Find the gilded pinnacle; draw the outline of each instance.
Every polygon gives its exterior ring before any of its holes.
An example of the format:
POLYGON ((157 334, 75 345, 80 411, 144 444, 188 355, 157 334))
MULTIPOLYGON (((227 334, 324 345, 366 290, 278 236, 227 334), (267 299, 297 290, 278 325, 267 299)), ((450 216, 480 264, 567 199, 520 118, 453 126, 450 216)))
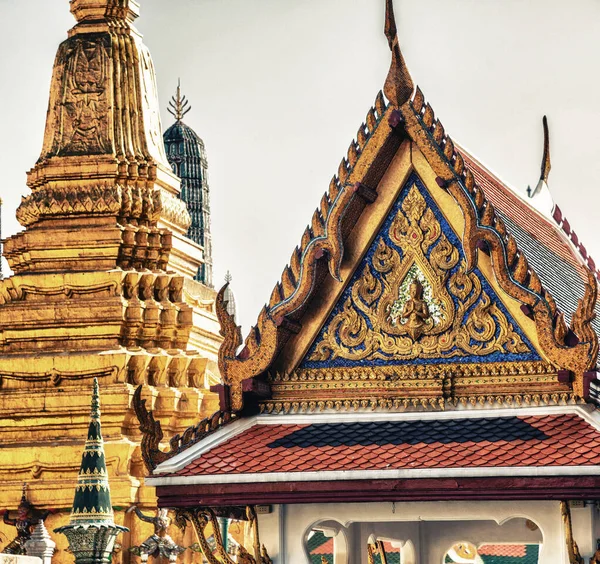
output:
POLYGON ((180 79, 178 83, 176 91, 176 95, 172 97, 171 101, 169 101, 169 106, 166 110, 178 121, 182 121, 183 117, 192 109, 186 97, 181 95, 180 79))
POLYGON ((78 22, 88 22, 108 20, 121 20, 125 22, 132 23, 139 15, 139 2, 136 0, 70 0, 70 10, 78 22))
POLYGON ((386 10, 385 27, 384 29, 392 55, 392 60, 389 72, 384 87, 384 94, 392 105, 399 107, 409 100, 414 90, 414 84, 405 63, 399 44, 397 33, 397 27, 393 7, 393 0, 386 0, 386 10))

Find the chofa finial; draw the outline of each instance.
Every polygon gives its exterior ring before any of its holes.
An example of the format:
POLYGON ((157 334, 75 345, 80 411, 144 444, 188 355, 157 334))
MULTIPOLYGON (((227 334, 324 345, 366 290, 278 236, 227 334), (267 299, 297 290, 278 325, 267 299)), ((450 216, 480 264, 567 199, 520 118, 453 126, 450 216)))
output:
POLYGON ((551 168, 550 154, 549 131, 547 118, 544 114, 543 119, 544 143, 543 156, 541 166, 541 178, 546 184, 548 181, 548 179, 551 168))
POLYGON ((405 63, 399 44, 396 24, 393 6, 393 0, 386 0, 385 34, 388 40, 389 47, 392 52, 392 60, 389 72, 384 87, 384 94, 392 105, 400 106, 410 99, 414 89, 414 84, 405 63))
POLYGON ((186 97, 181 95, 180 80, 178 78, 178 83, 176 91, 176 96, 172 97, 172 99, 169 103, 169 107, 167 110, 177 121, 181 121, 186 114, 192 109, 186 97))

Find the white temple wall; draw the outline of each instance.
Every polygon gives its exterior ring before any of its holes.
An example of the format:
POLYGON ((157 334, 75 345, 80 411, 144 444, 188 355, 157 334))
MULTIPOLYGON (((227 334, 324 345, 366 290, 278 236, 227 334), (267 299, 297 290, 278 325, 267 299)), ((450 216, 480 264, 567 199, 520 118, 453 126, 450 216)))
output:
MULTIPOLYGON (((441 564, 444 553, 455 542, 466 540, 478 544, 482 542, 537 542, 543 538, 539 561, 557 564, 568 564, 564 530, 559 501, 502 501, 490 502, 466 501, 462 502, 440 502, 305 504, 274 506, 272 513, 259 516, 261 540, 268 548, 274 564, 306 564, 308 560, 305 545, 306 534, 314 527, 327 529, 328 534, 336 534, 337 564, 364 564, 366 560, 366 541, 372 535, 412 542, 419 557, 416 564, 441 564), (531 531, 525 528, 522 520, 511 523, 514 518, 529 519, 538 525, 539 530, 531 531)), ((597 523, 595 507, 573 510, 574 534, 585 557, 594 554, 588 551, 595 541, 597 523)))
POLYGON ((386 522, 362 522, 350 524, 348 528, 352 541, 352 553, 350 558, 348 564, 368 564, 366 549, 367 544, 371 537, 375 537, 382 540, 397 541, 403 544, 411 540, 417 555, 420 551, 420 533, 421 523, 413 521, 395 521, 386 522))
POLYGON ((447 551, 458 541, 467 541, 479 547, 482 543, 500 543, 533 544, 543 542, 542 534, 539 529, 533 531, 527 528, 523 519, 512 519, 500 525, 495 521, 452 521, 422 522, 421 527, 421 541, 420 562, 442 564, 447 551))
POLYGON ((596 539, 600 537, 596 531, 598 521, 597 516, 598 512, 595 504, 590 504, 580 508, 575 507, 571 508, 573 535, 578 545, 581 554, 586 560, 592 556, 596 549, 596 539))

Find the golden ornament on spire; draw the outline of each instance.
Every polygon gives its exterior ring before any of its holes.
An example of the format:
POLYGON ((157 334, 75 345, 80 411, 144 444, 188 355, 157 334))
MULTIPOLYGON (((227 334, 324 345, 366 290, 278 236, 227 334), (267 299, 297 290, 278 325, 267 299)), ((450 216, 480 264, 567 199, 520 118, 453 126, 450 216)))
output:
POLYGON ((182 121, 183 117, 193 108, 189 104, 189 103, 184 94, 182 97, 181 92, 180 81, 178 78, 178 83, 176 91, 176 95, 172 97, 171 101, 169 101, 169 106, 166 110, 178 121, 182 121))
POLYGON ((388 40, 389 47, 392 52, 392 60, 389 72, 384 87, 384 94, 392 105, 396 106, 400 106, 409 100, 414 90, 414 84, 405 63, 399 44, 396 24, 393 7, 393 0, 386 0, 385 34, 388 40))

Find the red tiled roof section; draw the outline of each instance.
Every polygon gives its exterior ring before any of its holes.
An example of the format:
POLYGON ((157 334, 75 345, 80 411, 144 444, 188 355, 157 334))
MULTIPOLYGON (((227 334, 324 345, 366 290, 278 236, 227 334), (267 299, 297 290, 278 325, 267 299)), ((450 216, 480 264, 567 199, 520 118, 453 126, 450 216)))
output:
POLYGON ((555 222, 546 217, 524 201, 510 188, 488 170, 472 156, 460 147, 458 150, 465 160, 465 164, 470 168, 478 185, 482 188, 486 198, 493 204, 496 209, 507 216, 536 239, 559 257, 573 266, 578 272, 584 281, 588 279, 581 259, 564 239, 561 229, 555 222), (531 220, 533 215, 537 216, 535 220, 531 220))
POLYGON ((186 467, 173 474, 181 476, 215 475, 248 473, 301 472, 450 468, 571 466, 600 465, 600 432, 579 416, 572 413, 555 415, 485 418, 467 418, 440 420, 414 420, 338 423, 317 423, 300 425, 259 423, 202 454, 186 467))
POLYGON ((334 551, 334 542, 333 538, 329 538, 326 542, 312 550, 310 555, 332 555, 334 551))
POLYGON ((478 554, 481 556, 488 556, 507 557, 522 558, 526 556, 526 545, 521 544, 519 545, 502 544, 496 545, 489 544, 483 545, 478 549, 478 554))
POLYGON ((392 542, 384 541, 384 549, 387 555, 395 554, 399 554, 400 552, 400 548, 392 546, 392 542))

